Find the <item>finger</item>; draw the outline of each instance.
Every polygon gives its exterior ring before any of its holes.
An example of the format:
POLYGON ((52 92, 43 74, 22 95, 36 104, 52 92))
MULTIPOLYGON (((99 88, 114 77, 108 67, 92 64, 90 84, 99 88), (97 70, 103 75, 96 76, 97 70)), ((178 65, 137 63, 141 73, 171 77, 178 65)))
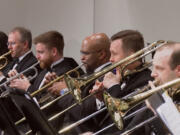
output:
POLYGON ((22 74, 20 74, 19 78, 24 79, 24 75, 22 74))
POLYGON ((52 72, 52 78, 55 79, 57 78, 57 76, 55 72, 52 72))
POLYGON ((155 88, 155 87, 152 81, 150 81, 148 82, 151 88, 155 88))
POLYGON ((119 78, 121 78, 121 75, 120 68, 117 68, 116 71, 116 76, 119 78))
POLYGON ((99 85, 100 83, 101 82, 97 79, 95 82, 95 85, 99 85))

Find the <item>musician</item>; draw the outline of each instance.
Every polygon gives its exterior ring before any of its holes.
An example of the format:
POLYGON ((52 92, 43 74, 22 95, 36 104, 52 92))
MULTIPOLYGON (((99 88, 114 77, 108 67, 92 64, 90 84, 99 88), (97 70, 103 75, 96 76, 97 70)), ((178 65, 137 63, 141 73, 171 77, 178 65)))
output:
MULTIPOLYGON (((102 69, 109 65, 110 65, 109 59, 110 57, 110 53, 109 49, 110 45, 110 41, 107 35, 103 33, 96 33, 87 37, 82 41, 81 50, 80 49, 81 55, 81 62, 86 65, 83 66, 85 66, 86 74, 83 76, 82 77, 89 75, 102 69)), ((82 107, 84 104, 81 105, 77 106, 68 111, 69 112, 65 114, 69 114, 68 117, 69 117, 67 121, 69 123, 74 122, 82 118, 82 116, 76 114, 81 114, 83 107, 82 107)), ((74 100, 74 98, 72 95, 68 95, 59 101, 59 107, 62 110, 68 107, 77 101, 74 100)), ((72 133, 67 133, 68 135, 71 134, 77 134, 87 130, 85 124, 93 126, 93 122, 92 121, 88 121, 75 131, 71 132, 72 133)), ((81 88, 82 92, 82 97, 89 95, 89 90, 93 88, 92 87, 94 84, 94 82, 92 82, 85 87, 81 88)))
MULTIPOLYGON (((173 43, 168 43, 159 48, 156 52, 153 59, 153 63, 152 76, 155 80, 159 81, 160 85, 168 82, 169 81, 173 80, 180 77, 180 59, 179 61, 180 53, 180 43, 176 43, 171 42, 173 43)), ((156 95, 154 95, 147 100, 150 101, 146 103, 149 105, 150 103, 150 108, 153 109, 154 112, 157 113, 164 122, 165 124, 169 129, 172 134, 175 135, 180 133, 178 126, 180 123, 180 116, 177 109, 173 103, 173 102, 178 106, 180 99, 179 95, 174 95, 175 91, 170 91, 166 92, 161 92, 156 95), (163 103, 159 101, 158 103, 157 95, 164 101, 163 103)))
MULTIPOLYGON (((2 71, 4 76, 7 77, 11 77, 18 73, 22 72, 23 71, 37 62, 37 60, 35 56, 33 54, 31 50, 32 42, 32 36, 30 30, 27 29, 22 27, 16 27, 9 33, 8 38, 8 43, 7 43, 9 51, 12 51, 11 54, 13 61, 9 63, 3 71, 2 71)), ((32 75, 32 73, 28 72, 24 74, 27 76, 32 75)))
MULTIPOLYGON (((34 42, 36 50, 36 56, 40 63, 40 66, 43 70, 37 77, 33 84, 31 86, 27 79, 17 79, 12 82, 14 83, 11 83, 11 87, 29 91, 31 93, 37 90, 43 86, 45 82, 46 78, 44 78, 50 74, 50 73, 54 72, 58 76, 62 75, 68 71, 78 66, 78 65, 73 58, 64 57, 63 52, 64 46, 64 42, 63 35, 60 33, 56 31, 49 31, 44 33, 39 35, 40 36, 35 37, 34 42)), ((48 115, 46 116, 53 115, 53 113, 58 112, 56 105, 55 105, 53 106, 52 106, 47 110, 44 112, 48 115)), ((55 127, 58 130, 63 123, 63 121, 62 123, 64 117, 61 117, 62 120, 58 120, 60 121, 57 123, 55 123, 55 127)), ((38 99, 40 98, 39 104, 45 95, 46 97, 47 91, 45 90, 43 94, 39 97, 38 95, 38 99)), ((79 75, 83 74, 83 72, 80 68, 78 71, 81 74, 79 75)))
MULTIPOLYGON (((145 69, 142 71, 136 73, 125 78, 121 78, 120 70, 119 66, 116 70, 116 75, 111 72, 107 73, 104 78, 103 82, 96 82, 96 84, 91 91, 92 92, 99 91, 103 91, 105 87, 106 88, 108 93, 109 93, 114 97, 120 98, 125 96, 136 90, 141 87, 147 84, 150 79, 151 81, 151 77, 150 75, 151 73, 149 69, 145 69)), ((144 48, 144 40, 142 34, 135 30, 125 30, 117 33, 111 37, 112 42, 111 40, 110 50, 111 54, 110 61, 113 63, 117 62, 144 48)), ((103 107, 104 105, 103 101, 102 94, 98 94, 97 96, 96 94, 96 100, 94 100, 95 103, 94 110, 93 107, 89 108, 84 108, 85 112, 89 115, 90 114, 94 111, 103 107), (99 100, 100 104, 97 103, 97 100, 99 100)), ((113 122, 110 117, 106 114, 103 118, 101 114, 101 119, 97 119, 97 120, 99 124, 99 129, 101 129, 105 127, 113 122)), ((126 69, 130 70, 142 68, 143 62, 142 60, 138 60, 133 63, 129 65, 128 65, 126 69)), ((103 134, 112 134, 119 130, 118 129, 114 127, 102 133, 103 134)), ((142 132, 136 133, 139 134, 141 133, 144 134, 144 130, 140 131, 142 132)), ((126 122, 126 126, 127 126, 129 122, 126 122)), ((123 64, 121 67, 122 68, 123 64)))
MULTIPOLYGON (((85 38, 82 42, 80 53, 81 53, 81 61, 85 68, 86 74, 82 76, 86 76, 92 74, 96 69, 99 70, 104 67, 110 64, 108 61, 110 56, 109 48, 110 44, 109 38, 108 38, 106 34, 102 33, 96 33, 92 35, 85 38)), ((52 87, 48 88, 48 90, 52 93, 57 94, 59 95, 66 87, 67 89, 65 82, 63 81, 59 81, 61 82, 54 83, 52 87)), ((89 93, 89 89, 87 87, 84 93, 86 95, 90 94, 89 93)), ((84 92, 84 89, 83 90, 84 92)))

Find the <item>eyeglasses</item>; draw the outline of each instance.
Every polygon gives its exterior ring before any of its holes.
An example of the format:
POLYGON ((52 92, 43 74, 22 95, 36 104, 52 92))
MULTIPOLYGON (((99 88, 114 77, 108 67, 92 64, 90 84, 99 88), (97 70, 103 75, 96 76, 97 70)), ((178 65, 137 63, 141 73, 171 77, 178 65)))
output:
POLYGON ((87 55, 95 53, 98 53, 102 50, 98 50, 96 51, 87 52, 83 51, 80 51, 81 55, 87 55))
POLYGON ((8 42, 7 45, 8 46, 12 45, 13 46, 17 43, 15 42, 8 42))

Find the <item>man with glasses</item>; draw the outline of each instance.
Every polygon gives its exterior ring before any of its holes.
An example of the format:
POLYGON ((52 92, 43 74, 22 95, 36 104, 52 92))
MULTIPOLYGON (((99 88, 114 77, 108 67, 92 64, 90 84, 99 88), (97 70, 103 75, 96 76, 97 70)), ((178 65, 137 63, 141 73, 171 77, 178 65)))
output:
MULTIPOLYGON (((11 77, 18 73, 22 72, 23 71, 37 62, 37 60, 35 56, 33 54, 31 50, 32 42, 32 37, 31 33, 28 29, 21 27, 16 27, 9 33, 8 37, 8 41, 7 45, 10 52, 11 50, 11 55, 13 59, 13 61, 8 64, 6 68, 2 71, 4 76, 7 77, 11 77)), ((31 75, 30 71, 25 74, 27 76, 31 75)))
MULTIPOLYGON (((15 28, 11 30, 8 36, 8 40, 7 45, 10 52, 11 50, 11 56, 13 59, 2 71, 2 78, 1 83, 3 83, 8 79, 6 78, 10 78, 23 71, 27 69, 37 62, 37 60, 35 56, 33 54, 31 50, 32 42, 32 36, 30 30, 27 29, 22 27, 15 27, 15 28)), ((22 118, 22 115, 12 101, 11 98, 7 97, 4 101, 4 105, 6 105, 6 108, 10 114, 14 122, 22 118)), ((34 74, 35 73, 31 70, 32 71, 27 71, 24 75, 27 77, 33 76, 34 74)), ((20 125, 19 129, 23 131, 24 131, 27 129, 26 125, 22 124, 24 125, 20 125)), ((6 91, 8 87, 7 87, 3 85, 1 88, 1 92, 6 91)), ((4 115, 2 114, 0 114, 0 115, 4 115)), ((39 72, 39 67, 38 70, 39 72)))

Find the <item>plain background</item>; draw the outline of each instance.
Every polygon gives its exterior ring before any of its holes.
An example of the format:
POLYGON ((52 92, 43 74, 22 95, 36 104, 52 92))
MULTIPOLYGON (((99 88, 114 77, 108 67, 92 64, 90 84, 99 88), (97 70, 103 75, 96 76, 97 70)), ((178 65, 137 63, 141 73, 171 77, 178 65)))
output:
POLYGON ((179 28, 180 22, 180 11, 179 4, 180 6, 180 1, 176 0, 0 0, 0 30, 8 34, 9 31, 14 27, 19 26, 23 26, 31 30, 34 37, 44 32, 51 30, 56 30, 60 32, 64 35, 65 43, 65 51, 64 55, 75 58, 80 64, 80 54, 79 52, 81 45, 82 40, 93 33, 98 32, 104 32, 110 37, 117 32, 121 30, 128 29, 134 29, 140 31, 144 36, 146 42, 152 42, 161 39, 166 40, 170 40, 179 41, 180 32, 179 28))

